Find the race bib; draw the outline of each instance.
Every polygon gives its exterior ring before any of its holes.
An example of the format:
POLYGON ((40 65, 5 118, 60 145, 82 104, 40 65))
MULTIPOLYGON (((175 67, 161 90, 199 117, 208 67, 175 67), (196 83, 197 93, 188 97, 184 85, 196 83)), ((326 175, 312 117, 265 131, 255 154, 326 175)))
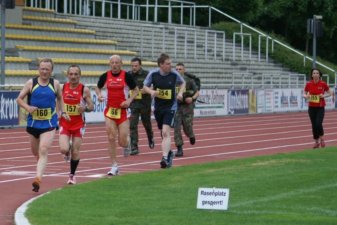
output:
POLYGON ((157 97, 161 99, 172 99, 172 93, 171 89, 158 89, 156 90, 160 92, 159 93, 157 97))
MULTIPOLYGON (((139 91, 137 95, 134 99, 142 99, 142 94, 140 90, 139 91)), ((134 91, 130 90, 129 93, 129 94, 131 97, 134 93, 134 91)))
POLYGON ((67 113, 67 114, 71 116, 76 115, 80 115, 79 108, 78 109, 77 105, 75 105, 65 104, 65 110, 67 113))
POLYGON ((109 107, 109 108, 106 114, 107 117, 113 119, 120 119, 121 117, 121 108, 117 108, 109 107))
POLYGON ((310 95, 309 102, 314 103, 319 103, 320 101, 320 96, 318 95, 310 95))
POLYGON ((53 117, 52 116, 51 108, 40 108, 36 110, 32 113, 32 118, 35 120, 49 120, 53 117))

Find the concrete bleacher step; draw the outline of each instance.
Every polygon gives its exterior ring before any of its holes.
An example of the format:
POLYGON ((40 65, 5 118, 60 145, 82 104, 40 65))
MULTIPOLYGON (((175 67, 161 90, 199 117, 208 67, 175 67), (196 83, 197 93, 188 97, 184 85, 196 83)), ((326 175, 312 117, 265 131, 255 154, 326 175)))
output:
POLYGON ((16 45, 27 45, 46 46, 50 46, 52 42, 52 46, 65 47, 91 48, 108 49, 115 50, 117 42, 112 40, 91 39, 77 38, 52 37, 48 36, 38 35, 30 35, 10 34, 6 34, 7 43, 6 41, 6 47, 11 48, 15 48, 16 45))
MULTIPOLYGON (((171 55, 174 54, 174 31, 175 27, 179 27, 179 25, 170 25, 165 26, 165 41, 163 41, 162 31, 164 26, 144 22, 121 20, 107 20, 103 18, 97 18, 81 16, 78 19, 78 27, 94 29, 96 30, 96 36, 103 38, 112 38, 117 40, 121 43, 118 45, 122 48, 126 48, 130 50, 141 52, 142 56, 147 57, 154 57, 162 52, 163 45, 165 44, 165 52, 171 55), (154 42, 156 46, 160 46, 160 48, 154 46, 155 52, 151 51, 152 46, 152 42, 154 42), (139 38, 143 28, 143 39, 139 38), (141 44, 143 44, 143 48, 141 49, 141 44), (151 26, 153 30, 151 32, 151 26)), ((232 40, 226 40, 225 44, 226 46, 224 57, 222 48, 223 42, 222 35, 217 34, 217 43, 215 48, 213 35, 208 34, 208 39, 207 44, 203 41, 206 35, 205 30, 200 28, 197 32, 197 47, 198 55, 202 55, 206 50, 209 58, 216 58, 228 60, 233 60, 233 45, 232 40)), ((195 40, 193 34, 186 41, 184 35, 184 31, 180 31, 183 33, 177 36, 178 39, 177 48, 181 50, 175 55, 175 58, 185 59, 187 55, 183 53, 185 42, 188 44, 187 49, 189 55, 193 54, 194 44, 195 40)), ((241 49, 239 44, 235 44, 235 59, 240 60, 241 56, 241 49)), ((245 59, 249 57, 249 51, 245 48, 242 53, 245 59)), ((250 60, 254 60, 257 61, 257 54, 252 53, 250 60)))
POLYGON ((41 8, 28 7, 24 7, 22 8, 24 16, 32 16, 47 17, 54 18, 55 16, 55 11, 53 10, 41 8))
POLYGON ((70 58, 95 59, 101 59, 99 60, 108 59, 112 55, 117 54, 122 57, 123 61, 127 61, 137 55, 137 53, 132 51, 124 50, 108 50, 104 49, 82 48, 67 48, 61 47, 39 46, 17 45, 14 47, 19 50, 19 55, 23 57, 36 58, 41 57, 42 53, 44 57, 55 58, 63 58, 61 57, 70 58))
POLYGON ((28 58, 20 57, 9 57, 7 56, 5 57, 6 69, 13 70, 17 69, 20 70, 27 70, 29 69, 28 64, 32 62, 32 59, 28 58))
POLYGON ((40 26, 25 25, 19 24, 6 24, 6 33, 9 34, 31 35, 40 35, 42 31, 44 35, 49 36, 56 37, 60 37, 87 38, 87 39, 91 38, 95 38, 95 32, 94 30, 82 29, 66 28, 62 27, 40 26))
POLYGON ((68 19, 55 18, 49 17, 39 16, 35 16, 23 15, 22 20, 23 20, 23 24, 27 25, 44 26, 58 27, 69 28, 75 28, 75 26, 77 23, 77 21, 68 19))
MULTIPOLYGON (((68 58, 52 58, 52 59, 54 63, 54 71, 63 71, 70 65, 75 64, 80 66, 82 71, 105 71, 109 69, 110 68, 109 64, 109 60, 108 58, 104 60, 90 59, 82 59, 72 58, 74 59, 68 58)), ((144 68, 153 68, 157 66, 156 62, 144 61, 142 63, 144 68)), ((127 70, 129 70, 131 64, 130 61, 123 61, 123 67, 127 70)), ((34 67, 30 67, 30 69, 34 69, 34 67)), ((37 65, 36 63, 35 66, 37 65)))

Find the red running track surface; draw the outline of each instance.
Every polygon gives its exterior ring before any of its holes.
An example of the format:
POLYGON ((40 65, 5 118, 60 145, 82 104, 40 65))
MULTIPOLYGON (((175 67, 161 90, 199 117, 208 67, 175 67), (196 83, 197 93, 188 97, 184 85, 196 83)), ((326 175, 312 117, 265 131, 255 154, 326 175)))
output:
MULTIPOLYGON (((193 123, 196 136, 196 144, 192 147, 185 136, 184 157, 174 159, 173 167, 184 165, 209 162, 261 155, 272 154, 307 149, 313 146, 310 121, 306 112, 298 112, 294 113, 232 116, 206 118, 196 118, 193 123)), ((30 151, 29 140, 24 128, 14 128, 12 129, 0 129, 0 191, 1 195, 0 214, 0 225, 14 225, 14 212, 24 202, 36 196, 54 189, 64 187, 68 178, 69 164, 65 162, 58 148, 58 135, 56 135, 53 145, 49 152, 49 160, 39 193, 32 192, 31 184, 35 175, 36 161, 30 151)), ((111 164, 107 151, 107 135, 103 124, 88 124, 81 151, 81 160, 76 175, 78 183, 94 180, 104 176, 110 168, 111 164)), ((118 148, 118 158, 121 175, 129 173, 135 173, 152 170, 160 170, 159 162, 161 158, 160 144, 161 138, 155 122, 153 122, 153 128, 155 132, 155 149, 149 149, 143 126, 139 124, 140 140, 140 154, 136 156, 123 157, 122 149, 118 148)), ((327 111, 324 122, 325 136, 327 146, 337 145, 337 117, 335 111, 327 111)), ((173 141, 171 148, 175 149, 173 141)), ((173 140, 173 132, 171 136, 173 140)))

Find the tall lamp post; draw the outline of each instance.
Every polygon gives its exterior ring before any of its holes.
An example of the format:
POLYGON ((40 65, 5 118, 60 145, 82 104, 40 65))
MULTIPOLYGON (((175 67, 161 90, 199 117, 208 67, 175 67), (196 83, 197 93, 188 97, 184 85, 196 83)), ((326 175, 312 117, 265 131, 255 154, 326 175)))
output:
POLYGON ((5 0, 2 0, 0 1, 1 5, 1 70, 0 89, 2 89, 4 84, 5 84, 5 27, 6 9, 6 5, 5 0))
POLYGON ((321 20, 323 19, 322 15, 313 15, 313 18, 307 20, 307 29, 308 33, 313 34, 313 41, 312 48, 313 56, 312 67, 315 68, 316 66, 316 41, 317 37, 321 37, 323 35, 322 28, 322 22, 321 20))
POLYGON ((9 9, 14 9, 15 7, 15 0, 0 0, 1 6, 1 64, 0 85, 0 89, 4 88, 5 82, 5 47, 6 49, 5 41, 6 27, 5 29, 6 21, 6 8, 9 9))

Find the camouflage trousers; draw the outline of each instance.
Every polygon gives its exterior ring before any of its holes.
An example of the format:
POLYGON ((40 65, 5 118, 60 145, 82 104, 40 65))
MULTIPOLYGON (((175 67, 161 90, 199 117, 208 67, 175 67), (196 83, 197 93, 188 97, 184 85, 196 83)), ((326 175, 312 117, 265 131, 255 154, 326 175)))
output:
POLYGON ((194 109, 193 104, 185 104, 183 105, 179 105, 176 113, 175 120, 174 131, 174 135, 175 145, 177 146, 181 146, 184 144, 181 129, 182 126, 186 136, 190 138, 194 137, 193 126, 194 109))
POLYGON ((151 107, 144 107, 142 108, 131 108, 131 115, 129 119, 130 123, 130 135, 131 145, 131 149, 138 149, 138 129, 139 117, 141 117, 141 120, 144 127, 146 131, 148 139, 152 140, 153 136, 153 133, 151 121, 151 107))

